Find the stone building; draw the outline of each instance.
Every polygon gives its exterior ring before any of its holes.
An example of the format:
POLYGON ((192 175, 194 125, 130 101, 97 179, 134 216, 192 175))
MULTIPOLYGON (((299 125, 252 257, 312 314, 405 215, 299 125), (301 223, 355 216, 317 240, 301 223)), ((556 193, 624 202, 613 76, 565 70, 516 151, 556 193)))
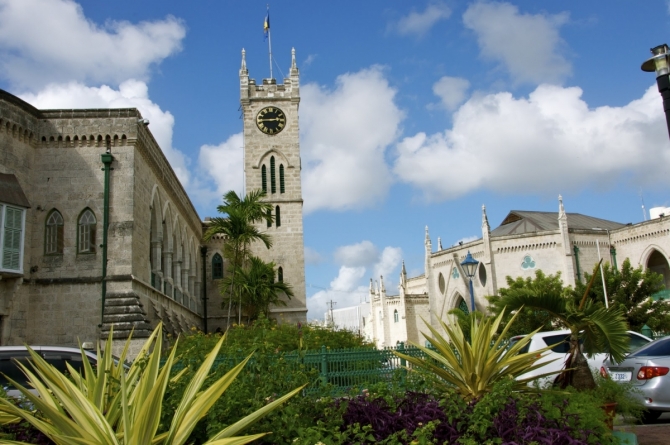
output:
POLYGON ((482 209, 482 238, 443 249, 438 238, 438 248, 434 251, 427 227, 425 238, 425 275, 406 279, 404 265, 401 274, 398 296, 387 297, 383 282, 370 290, 370 319, 365 320, 365 328, 379 346, 392 346, 399 341, 411 341, 422 344, 425 340, 419 331, 427 331, 420 317, 430 322, 432 326, 439 329, 438 317, 445 317, 450 310, 457 308, 466 311, 471 311, 469 280, 461 265, 469 251, 479 263, 473 281, 476 310, 485 311, 488 303, 484 296, 496 294, 500 288, 507 286, 506 277, 519 278, 534 277, 536 270, 541 269, 546 275, 560 273, 565 285, 571 285, 584 280, 584 271, 591 272, 600 258, 618 268, 627 257, 635 268, 640 265, 664 275, 666 289, 670 289, 670 269, 668 262, 670 251, 670 218, 661 216, 636 224, 624 224, 584 215, 566 212, 560 196, 558 212, 511 211, 497 229, 491 230, 485 209, 482 209))
MULTIPOLYGON (((277 279, 289 283, 292 287, 295 296, 286 302, 286 306, 271 308, 272 317, 282 322, 306 322, 306 296, 305 279, 300 152, 298 110, 300 100, 299 87, 299 73, 293 49, 289 77, 279 84, 273 79, 263 79, 260 84, 250 77, 246 64, 246 55, 243 49, 240 75, 240 98, 243 115, 245 186, 246 191, 262 189, 267 193, 267 200, 273 207, 274 224, 261 223, 258 228, 271 236, 273 245, 269 251, 259 242, 252 246, 253 254, 267 262, 272 261, 277 267, 277 279)), ((208 306, 208 327, 212 329, 225 329, 227 325, 227 308, 222 308, 218 284, 214 282, 207 285, 208 306)), ((207 254, 208 276, 222 277, 227 265, 222 263, 224 238, 217 237, 208 244, 207 254)), ((237 320, 237 312, 232 319, 237 320)))
MULTIPOLYGON (((211 314, 210 331, 223 325, 217 281, 226 271, 222 256, 224 238, 213 239, 207 246, 202 243, 203 224, 192 203, 150 131, 150 123, 135 109, 41 110, 0 89, 0 344, 45 344, 76 345, 78 341, 94 341, 114 329, 115 337, 122 340, 134 329, 134 336, 140 344, 160 320, 171 334, 205 326, 205 312, 211 314), (206 290, 207 308, 201 303, 206 290)), ((268 193, 276 213, 276 225, 265 228, 275 239, 273 250, 258 253, 280 266, 279 274, 293 286, 297 296, 276 312, 277 317, 289 321, 306 319, 298 126, 299 78, 294 52, 290 77, 282 84, 268 78, 259 86, 249 77, 243 62, 241 73, 243 95, 246 173, 246 189, 265 187, 265 174, 271 175, 268 193), (283 107, 286 128, 273 134, 263 133, 257 113, 270 107, 283 107)))

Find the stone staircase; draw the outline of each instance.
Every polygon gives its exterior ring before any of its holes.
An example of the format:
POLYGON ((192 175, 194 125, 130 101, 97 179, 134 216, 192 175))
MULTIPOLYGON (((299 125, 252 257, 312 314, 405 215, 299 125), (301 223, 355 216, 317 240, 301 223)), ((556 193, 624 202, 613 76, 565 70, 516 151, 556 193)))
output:
POLYGON ((132 339, 148 338, 153 330, 139 297, 132 291, 124 292, 108 292, 106 296, 102 328, 102 338, 108 338, 110 330, 113 328, 113 339, 127 339, 132 334, 132 339))

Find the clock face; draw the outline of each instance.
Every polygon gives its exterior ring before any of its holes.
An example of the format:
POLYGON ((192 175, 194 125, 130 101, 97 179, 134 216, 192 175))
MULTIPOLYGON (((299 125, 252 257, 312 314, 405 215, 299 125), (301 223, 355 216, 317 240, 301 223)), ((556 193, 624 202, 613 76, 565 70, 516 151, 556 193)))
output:
POLYGON ((286 117, 283 111, 276 107, 269 106, 260 110, 256 118, 256 123, 259 130, 268 135, 274 135, 282 131, 286 124, 286 117))

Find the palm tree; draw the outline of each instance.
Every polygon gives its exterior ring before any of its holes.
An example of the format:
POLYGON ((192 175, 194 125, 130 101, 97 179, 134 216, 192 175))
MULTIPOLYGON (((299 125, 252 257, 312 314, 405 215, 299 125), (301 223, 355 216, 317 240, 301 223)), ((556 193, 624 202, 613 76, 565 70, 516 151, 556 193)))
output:
POLYGON ((575 301, 558 291, 547 288, 543 289, 522 288, 510 290, 501 300, 501 305, 512 311, 525 307, 548 312, 561 324, 571 331, 569 352, 563 370, 555 381, 563 388, 571 386, 578 390, 585 390, 595 388, 595 382, 587 361, 579 345, 582 336, 584 351, 589 354, 606 350, 616 362, 622 360, 628 348, 627 324, 621 311, 613 308, 608 309, 594 303, 587 297, 598 271, 598 263, 580 301, 575 301))
MULTIPOLYGON (((250 254, 250 247, 253 241, 261 241, 268 249, 273 245, 269 235, 261 232, 255 224, 265 220, 270 223, 274 220, 271 211, 272 207, 269 203, 261 201, 265 196, 265 192, 261 190, 255 190, 249 192, 242 200, 235 191, 228 191, 223 198, 223 204, 217 207, 218 212, 227 216, 212 218, 211 223, 203 237, 206 242, 215 235, 225 235, 224 256, 235 270, 244 266, 250 254)), ((229 295, 227 324, 229 328, 233 298, 235 294, 235 273, 232 273, 232 279, 227 281, 222 288, 222 294, 227 286, 229 295)), ((241 322, 241 300, 242 296, 239 291, 240 305, 238 309, 238 323, 241 322)))
POLYGON ((248 267, 244 268, 239 267, 234 270, 232 275, 226 279, 231 281, 234 279, 245 304, 248 321, 252 321, 262 314, 268 317, 270 305, 280 306, 286 306, 286 302, 281 299, 281 295, 285 295, 290 299, 294 294, 290 285, 286 283, 275 280, 275 262, 266 263, 261 259, 255 256, 250 256, 248 262, 248 267))

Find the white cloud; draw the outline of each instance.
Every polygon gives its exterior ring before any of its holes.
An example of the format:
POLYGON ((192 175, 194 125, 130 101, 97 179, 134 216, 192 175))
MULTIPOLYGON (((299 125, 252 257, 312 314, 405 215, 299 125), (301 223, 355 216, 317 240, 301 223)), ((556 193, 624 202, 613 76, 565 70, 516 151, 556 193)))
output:
POLYGON ((358 243, 341 247, 336 250, 334 257, 340 265, 338 275, 331 281, 328 289, 316 293, 307 299, 308 319, 321 319, 328 308, 328 302, 333 301, 337 303, 336 309, 354 306, 366 300, 369 290, 369 279, 374 277, 375 281, 379 280, 380 276, 384 276, 384 281, 388 295, 394 295, 398 293, 394 290, 398 280, 389 279, 393 273, 398 271, 401 262, 402 252, 400 248, 387 246, 381 251, 368 240, 358 243))
POLYGON ((466 94, 470 86, 470 82, 463 78, 444 76, 437 81, 433 86, 433 90, 434 94, 440 97, 443 107, 450 111, 456 109, 466 98, 466 94))
POLYGON ((463 15, 464 25, 476 33, 482 58, 495 60, 503 65, 515 82, 546 83, 559 83, 571 74, 571 65, 561 53, 564 43, 559 34, 559 28, 568 21, 569 15, 565 13, 555 15, 529 14, 521 14, 516 6, 508 3, 491 3, 479 2, 470 6, 463 15))
POLYGON ((423 12, 418 12, 414 11, 403 17, 396 23, 390 25, 390 28, 395 30, 399 35, 414 35, 420 37, 424 36, 435 24, 442 20, 449 18, 451 14, 451 9, 443 3, 434 3, 428 5, 423 12))
MULTIPOLYGON (((381 276, 385 277, 385 282, 389 282, 392 273, 396 272, 402 260, 402 248, 386 246, 382 252, 373 268, 373 276, 376 278, 381 276)), ((391 292, 392 295, 395 292, 391 292)))
POLYGON ((368 266, 378 260, 379 256, 379 252, 372 242, 366 240, 359 243, 340 247, 335 252, 334 257, 337 262, 345 266, 355 267, 368 266))
POLYGON ((582 90, 576 87, 569 88, 541 85, 526 98, 514 98, 509 92, 473 97, 454 114, 452 130, 430 136, 421 132, 398 143, 398 156, 393 170, 402 180, 419 188, 429 200, 453 199, 478 189, 483 189, 497 192, 530 194, 576 190, 588 185, 606 187, 622 180, 630 180, 640 184, 668 184, 667 166, 670 162, 666 124, 656 88, 651 86, 642 98, 622 107, 601 107, 591 110, 581 98, 582 90))
POLYGON ((156 104, 150 100, 146 83, 131 79, 120 84, 118 91, 108 86, 94 87, 88 87, 77 82, 72 82, 65 84, 51 84, 37 93, 30 93, 20 94, 21 98, 36 107, 42 109, 67 108, 138 108, 143 117, 150 120, 149 129, 166 156, 177 176, 185 187, 189 185, 188 160, 183 153, 172 146, 174 119, 173 115, 168 111, 164 111, 156 104))
POLYGON ((209 206, 220 204, 223 195, 230 190, 234 190, 241 196, 243 192, 244 176, 243 155, 243 136, 241 132, 231 136, 225 141, 216 146, 206 145, 201 146, 198 161, 199 174, 194 181, 193 189, 197 189, 196 198, 201 204, 209 206), (211 189, 214 184, 215 190, 211 189))
POLYGON ((152 66, 180 50, 186 30, 184 24, 174 17, 168 17, 164 20, 134 24, 124 21, 109 21, 100 26, 87 19, 80 5, 71 0, 0 0, 0 76, 6 78, 18 89, 35 91, 51 83, 63 83, 75 80, 90 84, 118 84, 130 78, 146 80, 152 66))
POLYGON ((346 210, 374 205, 386 196, 392 181, 384 156, 386 148, 397 138, 403 113, 394 102, 396 90, 389 85, 379 66, 338 76, 335 90, 329 90, 314 83, 301 87, 301 150, 303 162, 302 187, 306 213, 321 209, 346 210))

